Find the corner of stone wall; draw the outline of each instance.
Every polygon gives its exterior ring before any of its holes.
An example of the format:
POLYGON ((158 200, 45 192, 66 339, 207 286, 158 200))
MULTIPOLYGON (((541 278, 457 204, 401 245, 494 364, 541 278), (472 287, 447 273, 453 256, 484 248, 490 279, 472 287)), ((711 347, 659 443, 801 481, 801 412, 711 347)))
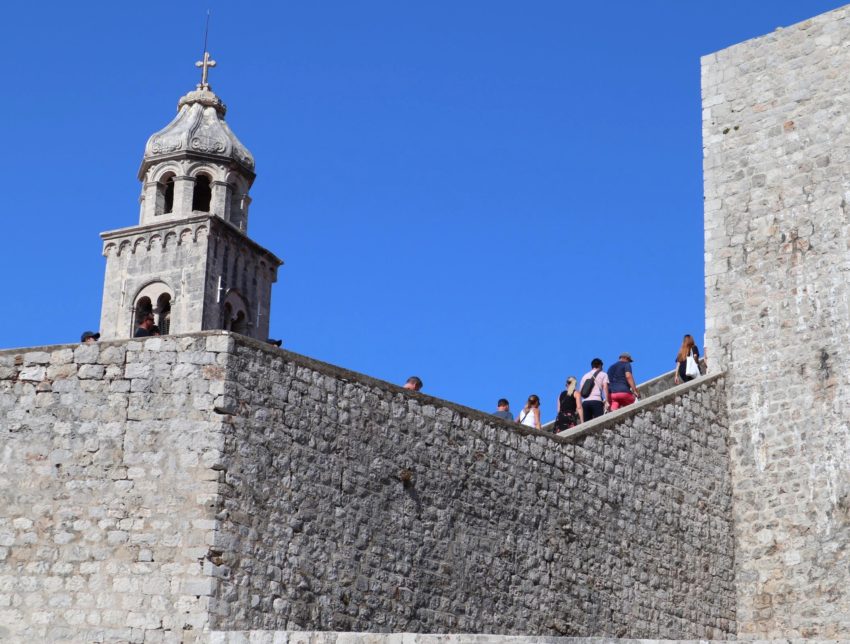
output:
POLYGON ((196 641, 208 628, 221 576, 228 574, 215 557, 222 540, 219 517, 225 464, 223 448, 234 404, 227 396, 226 368, 235 343, 230 335, 215 332, 178 336, 0 350, 0 499, 0 636, 23 641, 196 641))

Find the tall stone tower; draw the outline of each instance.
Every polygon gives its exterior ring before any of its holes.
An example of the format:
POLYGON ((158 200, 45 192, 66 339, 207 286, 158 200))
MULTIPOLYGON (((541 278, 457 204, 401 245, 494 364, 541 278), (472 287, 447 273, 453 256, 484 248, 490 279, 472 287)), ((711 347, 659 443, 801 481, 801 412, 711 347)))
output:
POLYGON ((226 106, 212 91, 207 79, 208 70, 215 65, 206 52, 201 62, 202 78, 196 89, 179 99, 177 115, 166 127, 148 138, 138 176, 142 186, 139 226, 101 233, 106 269, 100 328, 103 339, 131 337, 140 320, 152 313, 162 332, 174 334, 213 329, 227 329, 259 340, 268 338, 271 289, 282 261, 247 236, 249 191, 255 177, 253 157, 225 123, 226 106))
POLYGON ((850 633, 850 371, 850 211, 850 37, 850 10, 848 6, 704 57, 702 62, 705 210, 706 347, 711 367, 727 373, 736 535, 737 618, 739 639, 794 637, 846 639, 850 633))

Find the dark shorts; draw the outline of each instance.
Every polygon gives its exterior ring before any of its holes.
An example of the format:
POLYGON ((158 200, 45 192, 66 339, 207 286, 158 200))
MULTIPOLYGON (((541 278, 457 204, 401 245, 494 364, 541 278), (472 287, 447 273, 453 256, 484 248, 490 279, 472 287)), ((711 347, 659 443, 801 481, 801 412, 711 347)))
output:
POLYGON ((602 401, 592 400, 587 400, 582 402, 584 417, 584 421, 586 422, 595 418, 600 417, 604 414, 604 405, 602 401))

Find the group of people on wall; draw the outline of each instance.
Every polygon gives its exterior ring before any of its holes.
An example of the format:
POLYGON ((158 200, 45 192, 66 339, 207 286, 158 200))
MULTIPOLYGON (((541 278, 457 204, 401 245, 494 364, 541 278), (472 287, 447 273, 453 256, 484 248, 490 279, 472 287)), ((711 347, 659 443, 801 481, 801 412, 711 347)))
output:
MULTIPOLYGON (((574 375, 566 378, 565 389, 560 394, 557 401, 557 415, 552 427, 553 433, 558 433, 599 417, 610 411, 615 411, 634 403, 641 397, 632 373, 633 357, 627 352, 622 352, 617 361, 604 372, 601 358, 594 358, 591 362, 591 369, 578 381, 574 375)), ((692 335, 686 334, 676 357, 676 368, 674 372, 674 384, 690 381, 700 374, 699 368, 700 354, 692 335)), ((509 401, 503 398, 499 400, 494 415, 533 428, 542 429, 539 397, 532 393, 522 409, 514 418, 510 410, 509 401)))
MULTIPOLYGON (((622 352, 615 363, 603 372, 604 362, 598 357, 591 361, 591 369, 583 375, 580 381, 574 376, 567 376, 564 389, 559 395, 556 405, 557 416, 551 428, 554 433, 558 433, 635 403, 641 396, 633 375, 632 366, 633 359, 630 353, 622 352)), ((700 352, 692 336, 686 333, 676 357, 676 367, 674 371, 674 384, 691 381, 700 374, 700 352)), ((539 395, 531 394, 520 412, 514 418, 508 400, 504 398, 498 400, 497 409, 492 415, 536 429, 543 429, 540 412, 541 404, 539 395)), ((142 319, 134 334, 136 338, 161 335, 153 317, 150 313, 142 319)), ((409 390, 421 391, 424 383, 418 376, 410 376, 402 387, 409 390)), ((93 343, 99 340, 101 334, 86 330, 81 336, 81 343, 93 343)), ((279 341, 270 341, 279 346, 279 341)))

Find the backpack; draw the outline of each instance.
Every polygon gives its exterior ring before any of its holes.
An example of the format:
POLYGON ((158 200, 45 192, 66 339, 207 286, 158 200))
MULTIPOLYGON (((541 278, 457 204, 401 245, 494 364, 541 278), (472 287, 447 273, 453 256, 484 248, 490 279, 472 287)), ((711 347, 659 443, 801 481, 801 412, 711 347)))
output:
POLYGON ((580 394, 582 398, 587 398, 592 392, 596 384, 596 378, 602 369, 600 368, 585 381, 581 387, 580 394))

